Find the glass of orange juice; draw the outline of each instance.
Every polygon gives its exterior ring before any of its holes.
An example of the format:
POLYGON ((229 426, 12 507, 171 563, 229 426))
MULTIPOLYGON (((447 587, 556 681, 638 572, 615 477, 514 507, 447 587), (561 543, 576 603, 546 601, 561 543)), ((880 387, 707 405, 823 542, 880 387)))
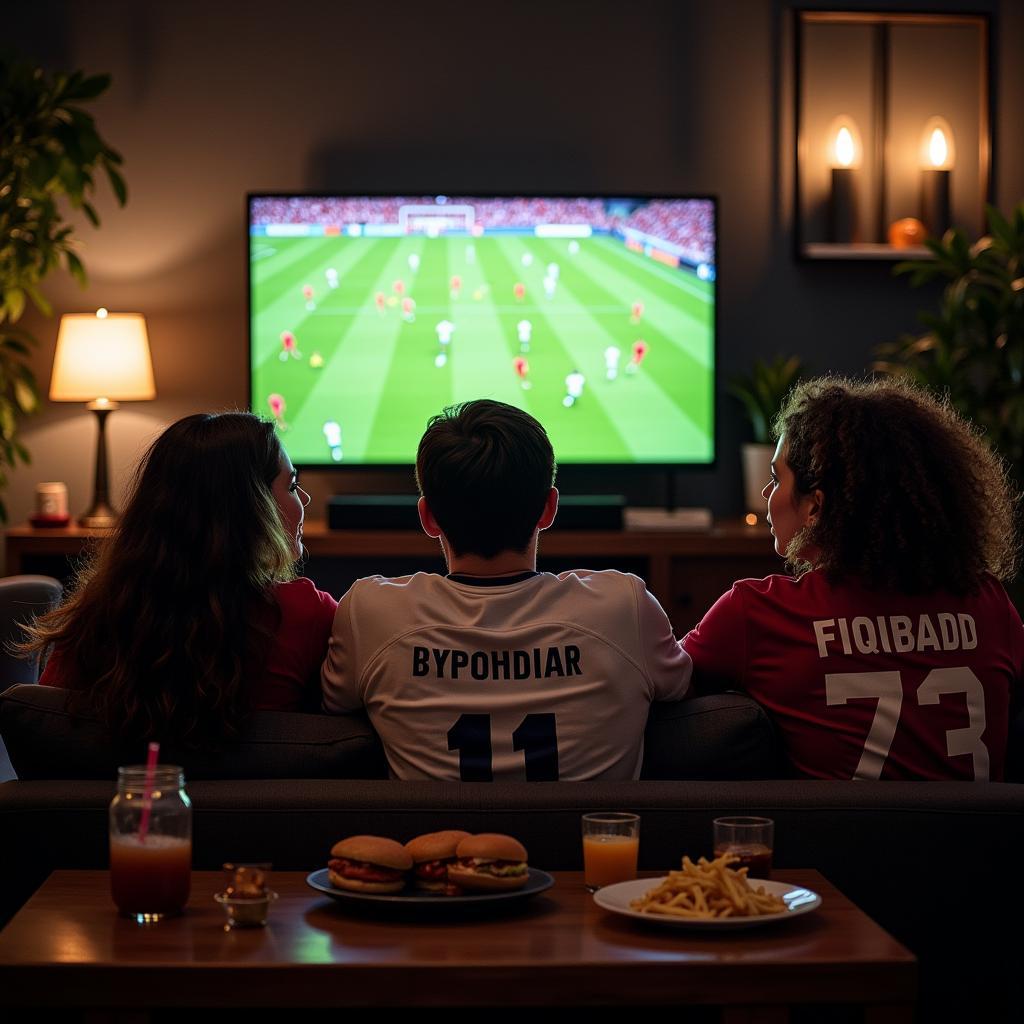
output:
POLYGON ((582 840, 584 860, 584 885, 592 892, 602 887, 637 878, 640 819, 638 815, 624 812, 597 812, 582 815, 582 840))

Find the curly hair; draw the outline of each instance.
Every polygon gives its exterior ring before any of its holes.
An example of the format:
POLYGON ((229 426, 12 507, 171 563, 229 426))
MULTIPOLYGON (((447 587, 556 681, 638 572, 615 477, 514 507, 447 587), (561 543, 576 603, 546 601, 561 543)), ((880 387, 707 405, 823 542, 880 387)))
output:
POLYGON ((30 627, 22 651, 37 651, 52 643, 58 649, 68 688, 84 692, 119 740, 159 739, 206 747, 234 734, 247 709, 244 680, 268 645, 278 612, 272 585, 294 577, 293 555, 271 486, 281 470, 282 451, 273 425, 247 413, 195 414, 173 424, 153 443, 136 470, 124 512, 114 528, 79 571, 69 600, 30 627), (255 614, 262 605, 270 614, 255 614))
POLYGON ((794 475, 794 492, 805 495, 820 489, 823 499, 820 514, 793 537, 785 555, 798 570, 812 567, 824 571, 832 580, 854 577, 873 587, 918 594, 943 589, 960 595, 976 591, 985 573, 1005 580, 1015 574, 1019 555, 1016 516, 1019 497, 1011 488, 1004 465, 978 431, 945 402, 901 379, 855 380, 828 376, 799 383, 787 398, 774 424, 775 436, 783 438, 786 462, 794 475))

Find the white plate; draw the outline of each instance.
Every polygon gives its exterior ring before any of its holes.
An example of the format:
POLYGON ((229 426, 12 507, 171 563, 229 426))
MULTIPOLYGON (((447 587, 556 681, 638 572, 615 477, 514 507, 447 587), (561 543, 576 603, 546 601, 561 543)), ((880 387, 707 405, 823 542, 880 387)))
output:
POLYGON ((593 898, 597 905, 611 912, 654 924, 703 930, 728 930, 753 927, 789 919, 816 910, 822 903, 821 896, 807 889, 777 881, 754 879, 749 883, 755 888, 763 886, 767 893, 777 895, 786 903, 787 909, 781 912, 757 916, 701 919, 680 917, 672 915, 641 912, 633 909, 630 904, 664 881, 666 876, 658 878, 638 879, 606 886, 594 893, 593 898))
POLYGON ((339 901, 359 903, 433 909, 472 906, 483 904, 503 904, 523 899, 545 891, 554 885, 554 878, 548 873, 529 867, 527 882, 519 889, 488 892, 466 892, 458 896, 447 896, 436 893, 425 893, 411 888, 392 894, 378 894, 338 889, 330 885, 328 868, 319 869, 307 876, 306 882, 312 888, 339 901))

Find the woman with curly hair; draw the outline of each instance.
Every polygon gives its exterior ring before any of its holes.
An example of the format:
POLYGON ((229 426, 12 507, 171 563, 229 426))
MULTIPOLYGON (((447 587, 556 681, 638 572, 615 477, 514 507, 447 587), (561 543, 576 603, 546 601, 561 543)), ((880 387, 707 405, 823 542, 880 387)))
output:
POLYGON ((85 692, 116 737, 122 740, 157 739, 207 747, 233 735, 249 709, 318 710, 319 676, 337 602, 306 579, 295 578, 294 563, 300 557, 304 510, 309 501, 272 425, 248 413, 195 414, 175 422, 154 442, 136 470, 131 494, 120 520, 80 572, 72 595, 63 605, 37 621, 25 648, 36 651, 52 643, 54 651, 39 682, 85 692))
POLYGON ((738 581, 681 642, 693 660, 696 689, 740 688, 763 705, 776 723, 794 770, 816 778, 1002 780, 1011 710, 1024 678, 1024 626, 1000 582, 1015 574, 1018 552, 1013 495, 1001 464, 980 436, 948 405, 907 384, 889 380, 861 382, 825 376, 796 386, 775 423, 778 444, 764 495, 777 553, 786 557, 796 574, 738 581))

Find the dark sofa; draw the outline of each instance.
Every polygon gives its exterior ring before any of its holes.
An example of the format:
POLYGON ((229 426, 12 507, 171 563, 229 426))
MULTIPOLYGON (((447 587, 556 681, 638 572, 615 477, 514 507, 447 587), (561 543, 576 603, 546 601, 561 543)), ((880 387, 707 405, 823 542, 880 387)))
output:
MULTIPOLYGON (((549 870, 580 869, 579 817, 586 810, 633 810, 641 815, 641 867, 658 870, 677 865, 682 854, 708 853, 712 818, 727 813, 765 814, 776 821, 775 863, 782 867, 814 867, 917 954, 921 961, 923 1020, 1019 1020, 1021 1004, 1020 960, 1024 945, 1017 923, 1024 901, 1015 873, 1015 854, 1024 847, 1024 784, 815 782, 768 777, 781 774, 773 733, 759 708, 740 696, 727 694, 653 709, 647 735, 643 781, 618 783, 405 783, 365 777, 381 770, 380 747, 365 720, 256 715, 239 744, 216 760, 182 756, 194 809, 194 861, 196 868, 218 868, 225 859, 267 859, 280 869, 308 871, 323 865, 332 842, 349 833, 370 832, 405 840, 419 833, 447 827, 514 833, 527 845, 532 865, 549 870), (253 769, 275 765, 277 778, 253 769), (305 763, 307 778, 295 776, 305 763)), ((66 711, 63 694, 23 685, 0 695, 0 729, 21 779, 0 784, 1 915, 9 916, 53 867, 104 867, 107 859, 106 810, 114 791, 111 769, 126 752, 97 747, 99 723, 66 711)))

